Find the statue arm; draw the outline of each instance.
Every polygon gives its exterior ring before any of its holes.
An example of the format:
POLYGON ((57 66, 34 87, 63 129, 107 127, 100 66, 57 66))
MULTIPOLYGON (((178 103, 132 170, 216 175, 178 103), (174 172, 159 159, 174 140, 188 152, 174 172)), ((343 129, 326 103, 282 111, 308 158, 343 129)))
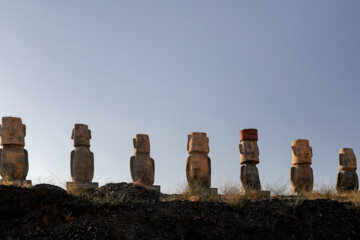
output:
POLYGON ((75 150, 71 151, 71 160, 70 164, 71 172, 71 176, 73 179, 73 175, 74 161, 74 157, 75 151, 73 151, 75 150))
POLYGON ((28 172, 29 167, 28 158, 28 153, 26 149, 24 149, 25 160, 24 171, 24 175, 25 173, 24 178, 25 180, 28 172))
POLYGON ((295 177, 295 168, 293 167, 291 167, 290 172, 290 179, 292 183, 294 183, 295 177))
POLYGON ((210 188, 211 185, 211 161, 210 157, 207 157, 209 170, 208 179, 208 184, 210 188))
POLYGON ((135 156, 132 156, 130 159, 130 169, 131 177, 134 183, 137 179, 137 177, 135 171, 134 172, 135 166, 135 156))
POLYGON ((152 172, 152 183, 150 184, 154 184, 154 182, 155 176, 154 178, 155 174, 155 166, 153 158, 150 158, 153 171, 152 172))
POLYGON ((154 176, 155 174, 155 166, 153 158, 150 158, 151 162, 151 164, 153 171, 154 176))
POLYGON ((337 191, 341 191, 341 173, 340 171, 337 175, 336 184, 336 189, 337 191))
MULTIPOLYGON (((2 149, 0 149, 0 175, 3 176, 2 169, 2 160, 1 162, 2 149)), ((0 126, 1 128, 1 124, 0 126)))
POLYGON ((93 152, 90 151, 91 155, 91 170, 92 168, 91 175, 91 181, 92 181, 94 174, 94 156, 93 152))
POLYGON ((190 155, 187 159, 186 164, 186 173, 188 184, 190 181, 190 167, 191 169, 190 165, 191 157, 190 155))

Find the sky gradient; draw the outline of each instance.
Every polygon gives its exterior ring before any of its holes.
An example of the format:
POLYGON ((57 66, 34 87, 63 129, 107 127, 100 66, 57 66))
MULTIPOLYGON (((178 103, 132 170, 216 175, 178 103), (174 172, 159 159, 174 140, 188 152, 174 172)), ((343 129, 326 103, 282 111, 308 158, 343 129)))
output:
POLYGON ((137 132, 150 135, 151 156, 155 161, 155 184, 161 185, 163 192, 174 192, 186 181, 187 135, 194 130, 208 133, 212 166, 212 185, 217 188, 227 181, 238 182, 240 173, 239 130, 246 128, 257 128, 259 132, 260 163, 258 167, 263 188, 272 184, 288 184, 291 164, 291 141, 300 138, 308 138, 313 149, 314 184, 335 184, 339 149, 343 147, 352 147, 356 155, 360 158, 360 24, 360 1, 334 1, 330 0, 306 1, 103 1, 78 1, 0 1, 0 85, 1 99, 0 116, 18 116, 27 125, 26 148, 29 153, 29 179, 36 181, 44 180, 61 184, 70 180, 70 152, 74 149, 70 134, 75 123, 86 123, 92 131, 91 149, 95 157, 94 181, 102 185, 108 182, 131 182, 129 162, 133 150, 132 139, 137 132))

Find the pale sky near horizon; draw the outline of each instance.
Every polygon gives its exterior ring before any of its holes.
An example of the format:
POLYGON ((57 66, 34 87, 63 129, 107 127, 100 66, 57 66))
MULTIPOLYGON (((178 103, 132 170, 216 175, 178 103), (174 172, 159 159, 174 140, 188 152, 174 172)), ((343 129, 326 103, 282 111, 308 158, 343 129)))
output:
POLYGON ((360 155, 360 0, 339 1, 326 0, 312 1, 214 1, 210 0, 188 1, 9 1, 0 0, 0 116, 18 116, 27 125, 26 148, 29 153, 29 178, 35 182, 43 180, 60 184, 70 180, 70 152, 74 149, 70 134, 75 123, 86 123, 92 131, 91 149, 95 156, 95 168, 94 181, 102 185, 108 182, 131 182, 129 162, 133 150, 132 139, 136 133, 150 134, 151 155, 155 162, 155 184, 161 185, 163 192, 174 192, 186 181, 187 135, 193 131, 207 132, 210 142, 210 157, 212 161, 212 186, 219 187, 226 181, 239 182, 240 173, 239 130, 246 128, 257 128, 259 132, 260 165, 258 165, 262 186, 288 184, 291 164, 291 141, 300 138, 308 138, 313 149, 313 168, 315 184, 334 184, 338 170, 338 152, 341 147, 352 147, 359 159, 360 155))

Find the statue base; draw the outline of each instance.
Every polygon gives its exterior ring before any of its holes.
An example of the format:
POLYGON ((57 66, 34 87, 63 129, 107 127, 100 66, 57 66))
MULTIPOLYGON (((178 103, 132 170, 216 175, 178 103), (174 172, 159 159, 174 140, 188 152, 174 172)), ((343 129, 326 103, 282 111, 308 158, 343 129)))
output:
POLYGON ((148 189, 153 190, 159 192, 160 192, 160 185, 154 185, 150 186, 142 186, 148 189))
POLYGON ((211 195, 217 195, 218 193, 218 189, 216 188, 209 188, 208 191, 211 195))
POLYGON ((12 186, 19 187, 30 188, 32 187, 32 183, 31 180, 15 180, 13 179, 9 180, 11 179, 5 180, 6 179, 1 179, 0 181, 0 185, 12 186))
POLYGON ((78 195, 89 190, 98 188, 98 183, 90 182, 89 183, 83 182, 67 182, 67 191, 69 194, 78 195))
POLYGON ((271 192, 269 191, 265 191, 261 190, 259 191, 253 190, 255 191, 245 191, 245 193, 243 193, 244 196, 248 198, 253 198, 251 197, 258 199, 270 199, 271 192))

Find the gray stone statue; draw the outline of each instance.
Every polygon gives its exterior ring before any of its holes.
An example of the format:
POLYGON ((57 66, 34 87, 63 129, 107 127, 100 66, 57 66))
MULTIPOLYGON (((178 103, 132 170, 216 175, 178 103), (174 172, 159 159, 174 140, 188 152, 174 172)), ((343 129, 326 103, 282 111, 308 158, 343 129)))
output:
POLYGON ((259 154, 260 156, 258 145, 257 146, 258 136, 257 129, 244 129, 240 131, 240 142, 239 146, 240 154, 240 162, 243 166, 241 167, 240 178, 242 185, 244 191, 246 192, 254 190, 259 192, 261 189, 259 174, 258 170, 256 166, 259 162, 259 154))
POLYGON ((70 163, 72 182, 67 182, 67 191, 73 194, 77 194, 89 189, 94 189, 98 187, 98 183, 92 183, 94 172, 94 155, 90 150, 90 146, 91 132, 86 124, 75 124, 71 137, 74 141, 74 145, 75 149, 71 153, 71 165, 70 163))
POLYGON ((133 140, 134 151, 134 155, 130 159, 130 166, 131 176, 134 184, 137 184, 147 186, 152 186, 154 182, 154 175, 155 169, 154 160, 150 156, 150 143, 148 135, 144 134, 136 134, 133 140))
POLYGON ((187 148, 189 155, 187 159, 186 170, 187 180, 189 185, 197 184, 205 187, 210 189, 211 183, 211 160, 208 155, 209 151, 209 140, 205 133, 197 132, 191 132, 188 136, 188 141, 187 148))
POLYGON ((310 166, 312 162, 312 149, 309 144, 309 140, 305 139, 297 139, 292 142, 292 163, 293 167, 292 167, 290 172, 291 192, 294 194, 299 193, 304 191, 308 192, 312 191, 313 187, 313 171, 310 166))
POLYGON ((349 191, 357 191, 359 183, 358 182, 358 176, 356 172, 357 166, 356 157, 354 153, 352 148, 341 148, 339 152, 339 162, 338 164, 339 168, 339 172, 337 176, 336 187, 336 191, 339 193, 349 191))
POLYGON ((28 161, 28 153, 26 149, 24 149, 25 141, 24 139, 26 134, 26 126, 22 122, 21 118, 11 117, 2 117, 2 123, 0 126, 0 140, 3 147, 0 151, 0 175, 2 176, 2 180, 0 180, 0 184, 5 185, 17 186, 22 187, 31 187, 32 185, 31 181, 25 179, 28 173, 29 164, 28 161))

